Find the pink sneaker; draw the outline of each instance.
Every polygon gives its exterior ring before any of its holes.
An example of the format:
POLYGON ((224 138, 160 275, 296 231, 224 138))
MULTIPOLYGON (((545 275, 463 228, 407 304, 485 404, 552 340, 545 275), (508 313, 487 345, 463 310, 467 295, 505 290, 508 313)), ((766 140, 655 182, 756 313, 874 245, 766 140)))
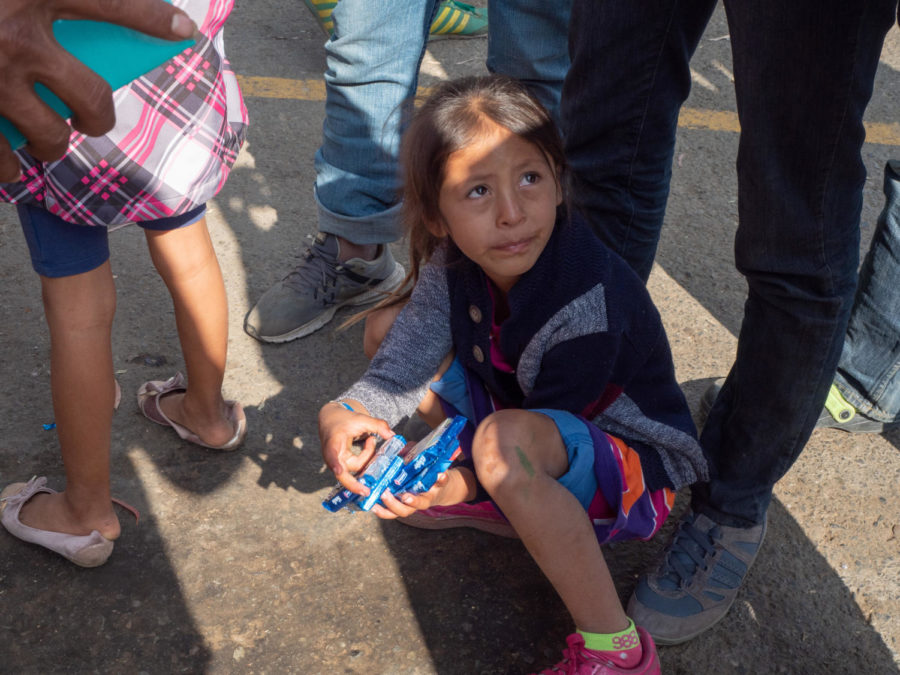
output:
POLYGON ((630 669, 624 669, 606 658, 600 657, 598 652, 585 649, 583 637, 577 633, 567 636, 568 647, 563 653, 564 657, 562 661, 553 667, 542 671, 539 675, 552 675, 562 673, 569 675, 660 675, 661 671, 657 652, 651 636, 643 629, 638 626, 637 630, 640 637, 643 654, 641 661, 638 665, 630 669))
POLYGON ((417 528, 433 530, 467 527, 479 530, 507 538, 519 538, 512 526, 490 501, 475 503, 461 503, 449 506, 435 506, 425 510, 419 511, 405 518, 397 519, 402 523, 417 528))

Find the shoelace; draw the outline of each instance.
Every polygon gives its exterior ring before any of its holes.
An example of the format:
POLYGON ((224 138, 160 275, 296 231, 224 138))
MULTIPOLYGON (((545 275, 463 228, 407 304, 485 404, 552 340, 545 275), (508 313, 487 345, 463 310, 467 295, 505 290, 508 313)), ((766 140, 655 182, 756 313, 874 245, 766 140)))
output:
POLYGON ((703 532, 694 526, 692 521, 685 521, 671 544, 664 563, 667 573, 664 578, 672 584, 673 589, 689 584, 698 568, 705 571, 707 567, 705 560, 707 556, 713 554, 716 548, 715 543, 719 536, 718 528, 714 527, 707 532, 703 532))
POLYGON ((325 296, 329 289, 335 289, 337 275, 342 268, 335 258, 327 253, 319 245, 313 245, 307 249, 300 263, 290 271, 288 275, 283 279, 283 283, 290 288, 301 293, 311 286, 314 290, 314 297, 325 296))

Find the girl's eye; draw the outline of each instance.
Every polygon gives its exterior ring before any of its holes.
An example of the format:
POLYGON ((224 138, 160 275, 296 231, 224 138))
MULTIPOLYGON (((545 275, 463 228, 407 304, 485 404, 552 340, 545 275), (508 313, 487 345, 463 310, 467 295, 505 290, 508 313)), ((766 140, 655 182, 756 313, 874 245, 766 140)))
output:
POLYGON ((529 172, 524 174, 521 181, 523 185, 531 185, 537 183, 540 179, 540 175, 535 172, 529 172))
POLYGON ((472 198, 476 198, 485 196, 488 192, 487 186, 482 185, 478 185, 471 190, 466 197, 472 198))

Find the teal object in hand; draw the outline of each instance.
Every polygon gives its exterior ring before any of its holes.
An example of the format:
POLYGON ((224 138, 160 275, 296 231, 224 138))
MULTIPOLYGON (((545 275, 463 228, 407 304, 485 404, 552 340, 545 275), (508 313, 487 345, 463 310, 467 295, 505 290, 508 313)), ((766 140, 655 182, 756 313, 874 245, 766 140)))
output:
MULTIPOLYGON (((60 20, 53 23, 53 34, 61 46, 108 82, 113 90, 122 87, 195 44, 194 39, 175 42, 149 36, 115 24, 81 20, 60 20)), ((35 91, 39 97, 61 116, 68 119, 72 114, 71 109, 58 97, 41 83, 35 83, 35 91)), ((26 139, 9 120, 0 117, 0 130, 15 151, 26 143, 26 139)))

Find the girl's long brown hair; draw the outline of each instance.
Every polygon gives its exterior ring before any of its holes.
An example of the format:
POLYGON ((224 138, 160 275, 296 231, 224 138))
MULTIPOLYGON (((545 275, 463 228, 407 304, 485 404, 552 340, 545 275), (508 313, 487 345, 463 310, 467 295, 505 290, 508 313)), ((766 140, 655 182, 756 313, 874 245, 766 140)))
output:
POLYGON ((469 144, 484 130, 486 122, 492 122, 534 144, 544 155, 550 166, 556 168, 556 178, 566 204, 568 197, 566 182, 567 170, 560 133, 546 109, 517 81, 506 76, 496 75, 463 78, 439 84, 414 115, 401 141, 400 156, 403 192, 401 217, 409 243, 409 270, 403 285, 373 307, 352 317, 345 325, 350 325, 375 311, 404 302, 409 298, 423 264, 428 261, 443 239, 431 233, 427 224, 439 225, 444 222, 439 209, 439 197, 444 178, 444 168, 449 156, 469 144))

